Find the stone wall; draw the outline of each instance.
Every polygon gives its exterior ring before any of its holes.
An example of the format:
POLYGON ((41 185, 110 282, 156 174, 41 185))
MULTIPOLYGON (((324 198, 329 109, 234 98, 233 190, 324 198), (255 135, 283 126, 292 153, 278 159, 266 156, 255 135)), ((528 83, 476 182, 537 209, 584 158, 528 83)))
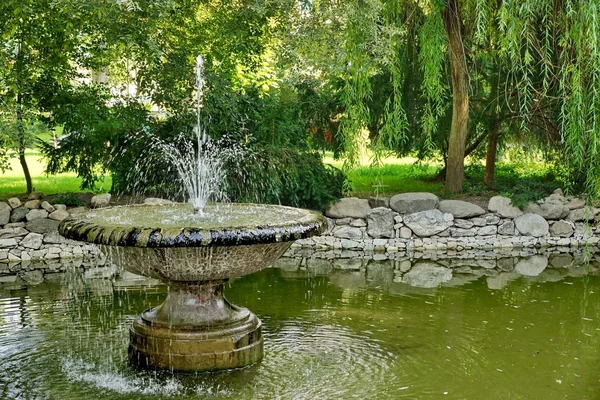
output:
POLYGON ((329 224, 328 230, 322 236, 297 241, 286 255, 294 255, 306 248, 326 253, 328 258, 339 257, 350 252, 393 254, 437 250, 453 256, 465 251, 472 250, 535 248, 570 248, 586 245, 597 246, 600 241, 600 231, 596 225, 596 217, 600 210, 588 206, 578 198, 564 196, 561 190, 557 190, 550 196, 536 203, 531 203, 523 210, 512 205, 510 199, 500 196, 492 197, 485 208, 468 202, 456 200, 442 200, 430 193, 402 193, 386 199, 378 198, 367 199, 345 198, 332 206, 326 213, 329 224))

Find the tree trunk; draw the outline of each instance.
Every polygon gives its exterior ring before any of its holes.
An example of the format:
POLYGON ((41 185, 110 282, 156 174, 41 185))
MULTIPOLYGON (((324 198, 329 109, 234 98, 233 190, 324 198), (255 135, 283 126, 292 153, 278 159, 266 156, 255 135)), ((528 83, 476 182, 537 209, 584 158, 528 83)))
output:
POLYGON ((493 121, 491 129, 488 138, 488 142, 486 156, 486 162, 483 181, 484 187, 489 188, 493 185, 495 176, 495 166, 497 154, 497 148, 500 126, 499 116, 496 116, 493 121))
POLYGON ((23 101, 21 92, 17 96, 17 108, 16 112, 17 122, 17 127, 18 133, 17 137, 19 142, 18 147, 19 160, 25 177, 27 189, 27 193, 31 194, 33 190, 32 181, 29 169, 26 161, 25 154, 26 147, 25 144, 26 139, 25 135, 23 119, 22 105, 23 101))
POLYGON ((33 190, 32 181, 29 169, 26 161, 25 154, 25 150, 26 149, 23 148, 19 149, 19 160, 25 177, 27 188, 27 193, 30 194, 34 191, 33 190))
POLYGON ((451 127, 448 143, 448 160, 445 186, 447 191, 454 193, 461 192, 464 178, 464 158, 466 143, 469 112, 468 74, 466 60, 465 49, 463 43, 461 30, 462 26, 458 0, 448 0, 445 8, 442 12, 445 30, 448 36, 448 40, 452 82, 453 107, 451 127))

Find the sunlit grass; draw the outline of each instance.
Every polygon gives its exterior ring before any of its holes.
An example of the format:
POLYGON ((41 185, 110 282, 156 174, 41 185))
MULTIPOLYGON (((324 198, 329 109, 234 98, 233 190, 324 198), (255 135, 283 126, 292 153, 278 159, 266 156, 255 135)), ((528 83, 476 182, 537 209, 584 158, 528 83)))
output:
MULTIPOLYGON (((26 158, 31 175, 34 189, 47 195, 70 192, 80 192, 81 179, 77 177, 75 173, 65 173, 54 175, 44 175, 45 162, 39 154, 33 153, 27 153, 26 158)), ((22 168, 17 158, 11 158, 10 163, 11 169, 0 174, 0 199, 7 199, 11 197, 22 197, 27 195, 26 184, 22 168)), ((111 184, 111 177, 105 177, 104 182, 98 184, 94 191, 97 193, 109 191, 111 184)))

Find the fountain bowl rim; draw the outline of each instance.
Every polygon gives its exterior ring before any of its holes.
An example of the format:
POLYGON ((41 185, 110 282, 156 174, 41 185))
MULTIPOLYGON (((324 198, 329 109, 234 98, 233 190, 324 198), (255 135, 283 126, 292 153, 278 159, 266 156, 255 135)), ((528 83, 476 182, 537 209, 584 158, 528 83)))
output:
MULTIPOLYGON (((103 224, 86 220, 87 213, 75 214, 62 221, 59 226, 59 232, 64 238, 102 245, 147 248, 209 247, 277 243, 307 238, 324 232, 327 228, 327 222, 321 213, 310 210, 278 205, 246 203, 223 203, 236 207, 266 207, 279 209, 283 212, 288 211, 303 212, 301 221, 293 220, 289 223, 275 224, 264 224, 237 226, 225 226, 207 229, 199 226, 183 226, 175 228, 166 228, 154 225, 141 227, 103 224)), ((101 211, 105 212, 116 209, 133 208, 147 208, 168 207, 174 205, 182 205, 183 203, 171 204, 139 204, 109 207, 89 211, 101 211)))

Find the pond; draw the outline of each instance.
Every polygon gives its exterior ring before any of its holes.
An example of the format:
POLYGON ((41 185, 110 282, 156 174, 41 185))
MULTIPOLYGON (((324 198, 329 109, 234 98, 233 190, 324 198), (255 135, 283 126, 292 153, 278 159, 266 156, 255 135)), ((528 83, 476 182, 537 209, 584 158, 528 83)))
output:
POLYGON ((156 281, 105 268, 46 275, 44 283, 34 285, 6 276, 0 286, 0 398, 55 399, 178 399, 402 399, 534 399, 591 399, 600 397, 600 277, 595 264, 573 262, 555 263, 529 277, 523 265, 536 260, 516 261, 519 268, 476 268, 461 260, 445 261, 445 266, 427 259, 411 263, 389 260, 323 260, 316 264, 296 259, 283 259, 274 267, 228 282, 225 295, 234 303, 249 308, 262 319, 266 353, 261 363, 239 370, 197 374, 175 374, 134 370, 127 362, 128 329, 133 319, 148 306, 162 303, 167 288, 156 281))

